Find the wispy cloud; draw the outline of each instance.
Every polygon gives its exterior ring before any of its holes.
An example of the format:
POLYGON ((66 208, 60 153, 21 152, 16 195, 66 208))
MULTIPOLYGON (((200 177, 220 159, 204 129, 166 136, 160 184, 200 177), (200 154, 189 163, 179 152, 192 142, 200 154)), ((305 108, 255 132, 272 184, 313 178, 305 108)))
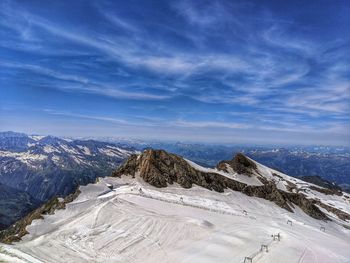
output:
MULTIPOLYGON (((310 28, 313 21, 307 24, 292 12, 285 17, 276 11, 272 3, 263 8, 256 2, 237 3, 233 1, 201 1, 181 0, 150 8, 147 3, 121 3, 117 6, 113 1, 86 3, 75 16, 65 15, 61 6, 49 9, 38 8, 35 3, 25 3, 14 1, 0 2, 0 55, 4 57, 0 61, 0 81, 5 81, 3 87, 11 86, 22 91, 26 85, 60 91, 78 99, 81 94, 93 100, 96 96, 121 100, 124 108, 113 111, 128 112, 131 116, 136 113, 135 106, 151 119, 158 119, 151 124, 136 119, 134 124, 140 123, 154 127, 174 127, 179 129, 274 130, 294 132, 301 131, 343 132, 348 126, 350 93, 349 60, 350 38, 343 34, 328 36, 336 31, 324 27, 325 34, 319 34, 317 27, 310 28), (83 15, 85 9, 90 16, 88 22, 83 15), (231 113, 236 111, 240 114, 234 120, 231 113), (215 114, 220 110, 220 117, 215 114)), ((100 108, 106 110, 106 117, 112 108, 101 103, 100 108)), ((105 114, 101 114, 97 119, 103 120, 105 114)), ((302 17, 305 10, 299 10, 302 17)), ((13 100, 7 104, 16 104, 13 100)), ((75 115, 73 107, 70 112, 75 115)))
POLYGON ((173 6, 176 11, 181 15, 191 24, 208 27, 209 26, 216 25, 219 23, 226 21, 230 21, 234 20, 234 18, 221 3, 217 1, 213 1, 206 5, 200 7, 196 6, 194 1, 181 1, 176 2, 173 6))
POLYGON ((45 68, 41 66, 19 63, 0 61, 0 66, 2 67, 20 69, 30 71, 36 74, 45 76, 60 80, 74 82, 70 84, 66 83, 62 84, 63 83, 56 84, 51 80, 51 84, 45 87, 52 88, 67 91, 87 93, 95 94, 115 98, 124 98, 146 100, 161 100, 169 98, 169 96, 163 95, 159 95, 147 93, 139 92, 132 92, 124 91, 118 87, 109 85, 102 82, 97 82, 78 75, 67 74, 45 68))
POLYGON ((62 80, 79 82, 80 83, 84 83, 84 84, 88 83, 88 79, 85 78, 80 76, 62 73, 42 67, 41 66, 28 64, 20 63, 13 62, 3 61, 0 60, 0 66, 3 67, 15 69, 22 69, 30 71, 36 74, 44 75, 50 77, 62 80))
POLYGON ((227 122, 207 121, 190 121, 178 120, 173 123, 174 126, 192 128, 222 128, 237 129, 248 128, 249 126, 244 124, 238 123, 227 122))

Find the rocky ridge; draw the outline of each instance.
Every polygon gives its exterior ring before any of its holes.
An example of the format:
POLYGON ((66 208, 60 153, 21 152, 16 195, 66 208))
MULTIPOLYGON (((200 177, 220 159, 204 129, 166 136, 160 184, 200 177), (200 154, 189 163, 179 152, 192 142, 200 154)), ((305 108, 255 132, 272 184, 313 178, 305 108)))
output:
POLYGON ((237 153, 232 160, 227 160, 219 162, 216 167, 219 170, 226 171, 224 172, 229 172, 228 167, 229 167, 239 174, 244 174, 250 176, 255 172, 259 173, 258 172, 256 164, 245 156, 245 155, 241 153, 237 153))
POLYGON ((199 170, 190 165, 186 160, 177 155, 168 153, 163 150, 157 150, 149 149, 138 155, 133 155, 122 165, 114 172, 112 176, 117 177, 124 175, 139 176, 146 182, 156 187, 164 187, 175 182, 185 188, 191 188, 193 184, 222 193, 226 189, 230 189, 241 192, 247 195, 266 199, 291 212, 293 212, 294 205, 298 206, 306 213, 315 219, 328 220, 328 217, 315 205, 317 201, 309 199, 302 193, 295 193, 284 191, 278 188, 274 182, 260 177, 258 179, 264 183, 260 186, 249 185, 232 179, 221 174, 220 171, 228 172, 228 165, 237 173, 249 176, 255 176, 259 174, 256 164, 248 158, 241 154, 236 155, 232 160, 220 162, 217 166, 217 170, 212 172, 199 170))

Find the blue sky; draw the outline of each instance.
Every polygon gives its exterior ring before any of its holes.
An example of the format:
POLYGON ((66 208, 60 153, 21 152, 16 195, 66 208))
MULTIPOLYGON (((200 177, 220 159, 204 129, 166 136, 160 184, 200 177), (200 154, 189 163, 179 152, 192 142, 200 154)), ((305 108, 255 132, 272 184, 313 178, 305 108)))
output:
POLYGON ((0 1, 0 129, 66 136, 106 136, 224 143, 293 144, 323 144, 350 145, 350 1, 328 0, 306 1, 196 1, 78 1, 4 1, 0 1))

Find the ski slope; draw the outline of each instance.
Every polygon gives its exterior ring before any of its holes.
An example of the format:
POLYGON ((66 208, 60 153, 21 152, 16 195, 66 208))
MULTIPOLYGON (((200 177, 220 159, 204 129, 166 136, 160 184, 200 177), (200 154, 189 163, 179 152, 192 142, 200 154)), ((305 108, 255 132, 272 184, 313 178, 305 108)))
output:
POLYGON ((80 188, 82 192, 75 201, 67 205, 66 210, 59 210, 53 215, 45 216, 43 220, 36 220, 27 229, 30 234, 26 235, 21 242, 10 245, 0 245, 0 261, 11 262, 145 262, 183 263, 198 262, 204 263, 213 262, 243 262, 246 257, 253 257, 253 262, 315 263, 320 262, 344 263, 350 261, 350 231, 336 222, 325 222, 313 219, 296 207, 295 213, 290 213, 267 200, 251 197, 229 190, 219 193, 195 186, 188 190, 175 185, 159 189, 146 184, 139 178, 124 177, 120 178, 102 178, 98 183, 85 186, 80 188), (268 252, 260 251, 261 245, 268 245, 268 252), (280 241, 274 239, 270 236, 280 234, 280 241), (114 186, 113 191, 108 188, 109 184, 114 186), (325 227, 325 232, 319 230, 321 226, 325 227), (288 219, 293 225, 287 224, 288 219))

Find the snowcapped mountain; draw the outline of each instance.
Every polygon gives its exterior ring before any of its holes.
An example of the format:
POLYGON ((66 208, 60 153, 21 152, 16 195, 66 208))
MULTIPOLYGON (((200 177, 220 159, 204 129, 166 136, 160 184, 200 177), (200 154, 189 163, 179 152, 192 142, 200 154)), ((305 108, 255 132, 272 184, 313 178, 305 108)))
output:
MULTIPOLYGON (((50 136, 29 135, 12 132, 2 132, 0 135, 0 183, 10 188, 26 193, 41 203, 47 201, 55 196, 65 196, 75 190, 78 185, 83 185, 94 182, 97 177, 101 177, 109 175, 118 165, 132 154, 137 153, 134 149, 125 145, 110 143, 99 142, 91 140, 86 141, 80 140, 68 140, 50 136)), ((19 218, 14 217, 11 223, 19 218)), ((10 204, 13 199, 6 201, 10 204)), ((5 211, 4 207, 0 212, 5 211)), ((0 223, 3 223, 1 218, 0 223)))
POLYGON ((22 240, 10 246, 3 244, 0 248, 0 260, 12 260, 18 262, 194 262, 333 262, 347 262, 350 258, 350 196, 336 189, 329 189, 314 185, 289 176, 260 164, 242 154, 237 155, 234 159, 220 162, 215 168, 205 168, 179 156, 160 150, 146 150, 141 154, 133 155, 109 177, 101 178, 94 184, 80 187, 80 191, 68 201, 63 199, 41 208, 0 234, 1 241, 9 242, 19 239, 23 234, 22 240), (52 213, 52 207, 64 208, 52 213), (42 220, 40 214, 46 214, 42 220))

